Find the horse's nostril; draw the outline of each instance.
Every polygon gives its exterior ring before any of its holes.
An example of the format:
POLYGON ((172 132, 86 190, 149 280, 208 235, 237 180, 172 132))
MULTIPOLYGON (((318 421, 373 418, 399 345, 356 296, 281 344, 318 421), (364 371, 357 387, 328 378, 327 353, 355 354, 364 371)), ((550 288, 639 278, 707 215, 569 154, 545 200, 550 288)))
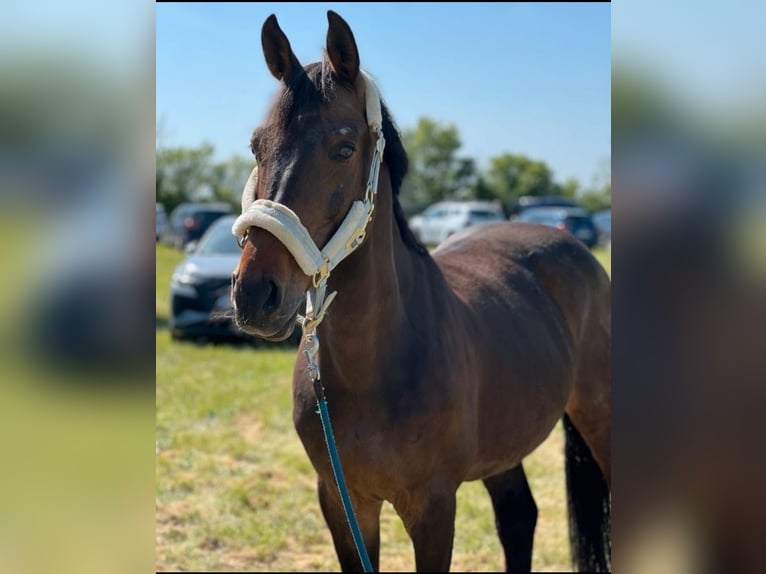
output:
POLYGON ((264 277, 254 281, 238 276, 232 288, 233 297, 237 303, 237 307, 240 311, 253 317, 265 318, 278 310, 282 303, 283 292, 278 281, 272 277, 264 277))
POLYGON ((263 306, 263 310, 266 314, 276 309, 279 305, 279 288, 274 280, 270 279, 267 282, 267 287, 266 287, 268 295, 267 296, 263 306))

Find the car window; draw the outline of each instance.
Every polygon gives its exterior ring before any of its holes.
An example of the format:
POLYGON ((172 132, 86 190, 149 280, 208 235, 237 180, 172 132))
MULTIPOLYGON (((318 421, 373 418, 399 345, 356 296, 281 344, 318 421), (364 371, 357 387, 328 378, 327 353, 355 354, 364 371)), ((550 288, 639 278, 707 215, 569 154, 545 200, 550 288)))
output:
POLYGON ((180 226, 184 219, 188 210, 184 207, 177 207, 173 212, 171 216, 171 223, 175 226, 180 226))
POLYGON ((474 210, 469 210, 469 214, 472 219, 486 220, 491 219, 497 219, 501 216, 497 212, 485 210, 474 210))
POLYGON ((226 214, 220 211, 200 211, 192 215, 194 219, 201 222, 204 225, 208 225, 219 218, 226 214))
POLYGON ((196 254, 212 255, 239 254, 241 250, 237 244, 237 242, 231 231, 231 223, 216 224, 209 229, 208 233, 204 236, 196 250, 196 254))

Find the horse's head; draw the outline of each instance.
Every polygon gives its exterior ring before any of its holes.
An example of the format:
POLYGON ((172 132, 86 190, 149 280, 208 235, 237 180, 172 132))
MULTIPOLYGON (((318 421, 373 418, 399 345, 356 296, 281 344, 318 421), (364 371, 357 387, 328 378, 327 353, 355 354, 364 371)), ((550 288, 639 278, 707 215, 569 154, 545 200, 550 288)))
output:
MULTIPOLYGON (((251 142, 257 165, 243 195, 243 211, 257 199, 260 206, 279 204, 288 208, 298 217, 314 244, 321 249, 336 232, 356 200, 363 200, 376 141, 375 132, 370 129, 366 112, 366 94, 370 86, 360 71, 359 56, 353 35, 347 23, 330 10, 325 60, 302 68, 273 14, 263 24, 261 39, 267 67, 282 84, 282 89, 264 124, 254 131, 251 142)), ((232 276, 232 297, 237 325, 243 330, 271 340, 284 340, 292 332, 303 297, 312 284, 312 278, 283 242, 262 226, 251 225, 247 219, 240 227, 243 249, 239 263, 232 276)))

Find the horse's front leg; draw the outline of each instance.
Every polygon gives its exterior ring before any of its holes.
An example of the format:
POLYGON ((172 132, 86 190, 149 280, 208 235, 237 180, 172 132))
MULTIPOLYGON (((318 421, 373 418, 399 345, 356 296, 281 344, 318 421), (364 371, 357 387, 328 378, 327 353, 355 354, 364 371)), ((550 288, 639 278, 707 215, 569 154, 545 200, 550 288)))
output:
MULTIPOLYGON (((362 572, 363 568, 345 515, 340 497, 335 483, 331 478, 328 482, 319 477, 318 484, 318 495, 321 509, 326 522, 330 530, 337 555, 343 572, 362 572)), ((380 515, 383 501, 361 498, 351 490, 350 494, 353 506, 373 569, 377 572, 379 564, 380 530, 380 515)))
POLYGON ((401 494, 394 503, 394 507, 401 518, 408 533, 412 540, 415 554, 416 572, 448 572, 450 568, 454 537, 454 527, 456 508, 456 488, 451 486, 431 487, 423 492, 401 494))

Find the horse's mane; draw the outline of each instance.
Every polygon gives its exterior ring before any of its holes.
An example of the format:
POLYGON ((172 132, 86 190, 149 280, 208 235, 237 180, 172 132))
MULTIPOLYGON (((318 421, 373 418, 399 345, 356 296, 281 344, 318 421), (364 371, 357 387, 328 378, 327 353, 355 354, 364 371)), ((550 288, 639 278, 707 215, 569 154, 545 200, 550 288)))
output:
MULTIPOLYGON (((343 84, 336 81, 331 71, 329 63, 326 57, 321 62, 310 64, 304 69, 299 68, 290 77, 286 78, 287 89, 282 92, 279 103, 277 120, 287 129, 294 117, 308 106, 317 105, 331 101, 337 89, 348 89, 343 84)), ((409 249, 419 254, 428 254, 427 250, 410 229, 399 199, 399 194, 403 180, 408 170, 408 158, 398 129, 381 97, 381 104, 383 120, 383 131, 386 142, 383 162, 388 166, 392 185, 394 217, 402 240, 409 249)))

